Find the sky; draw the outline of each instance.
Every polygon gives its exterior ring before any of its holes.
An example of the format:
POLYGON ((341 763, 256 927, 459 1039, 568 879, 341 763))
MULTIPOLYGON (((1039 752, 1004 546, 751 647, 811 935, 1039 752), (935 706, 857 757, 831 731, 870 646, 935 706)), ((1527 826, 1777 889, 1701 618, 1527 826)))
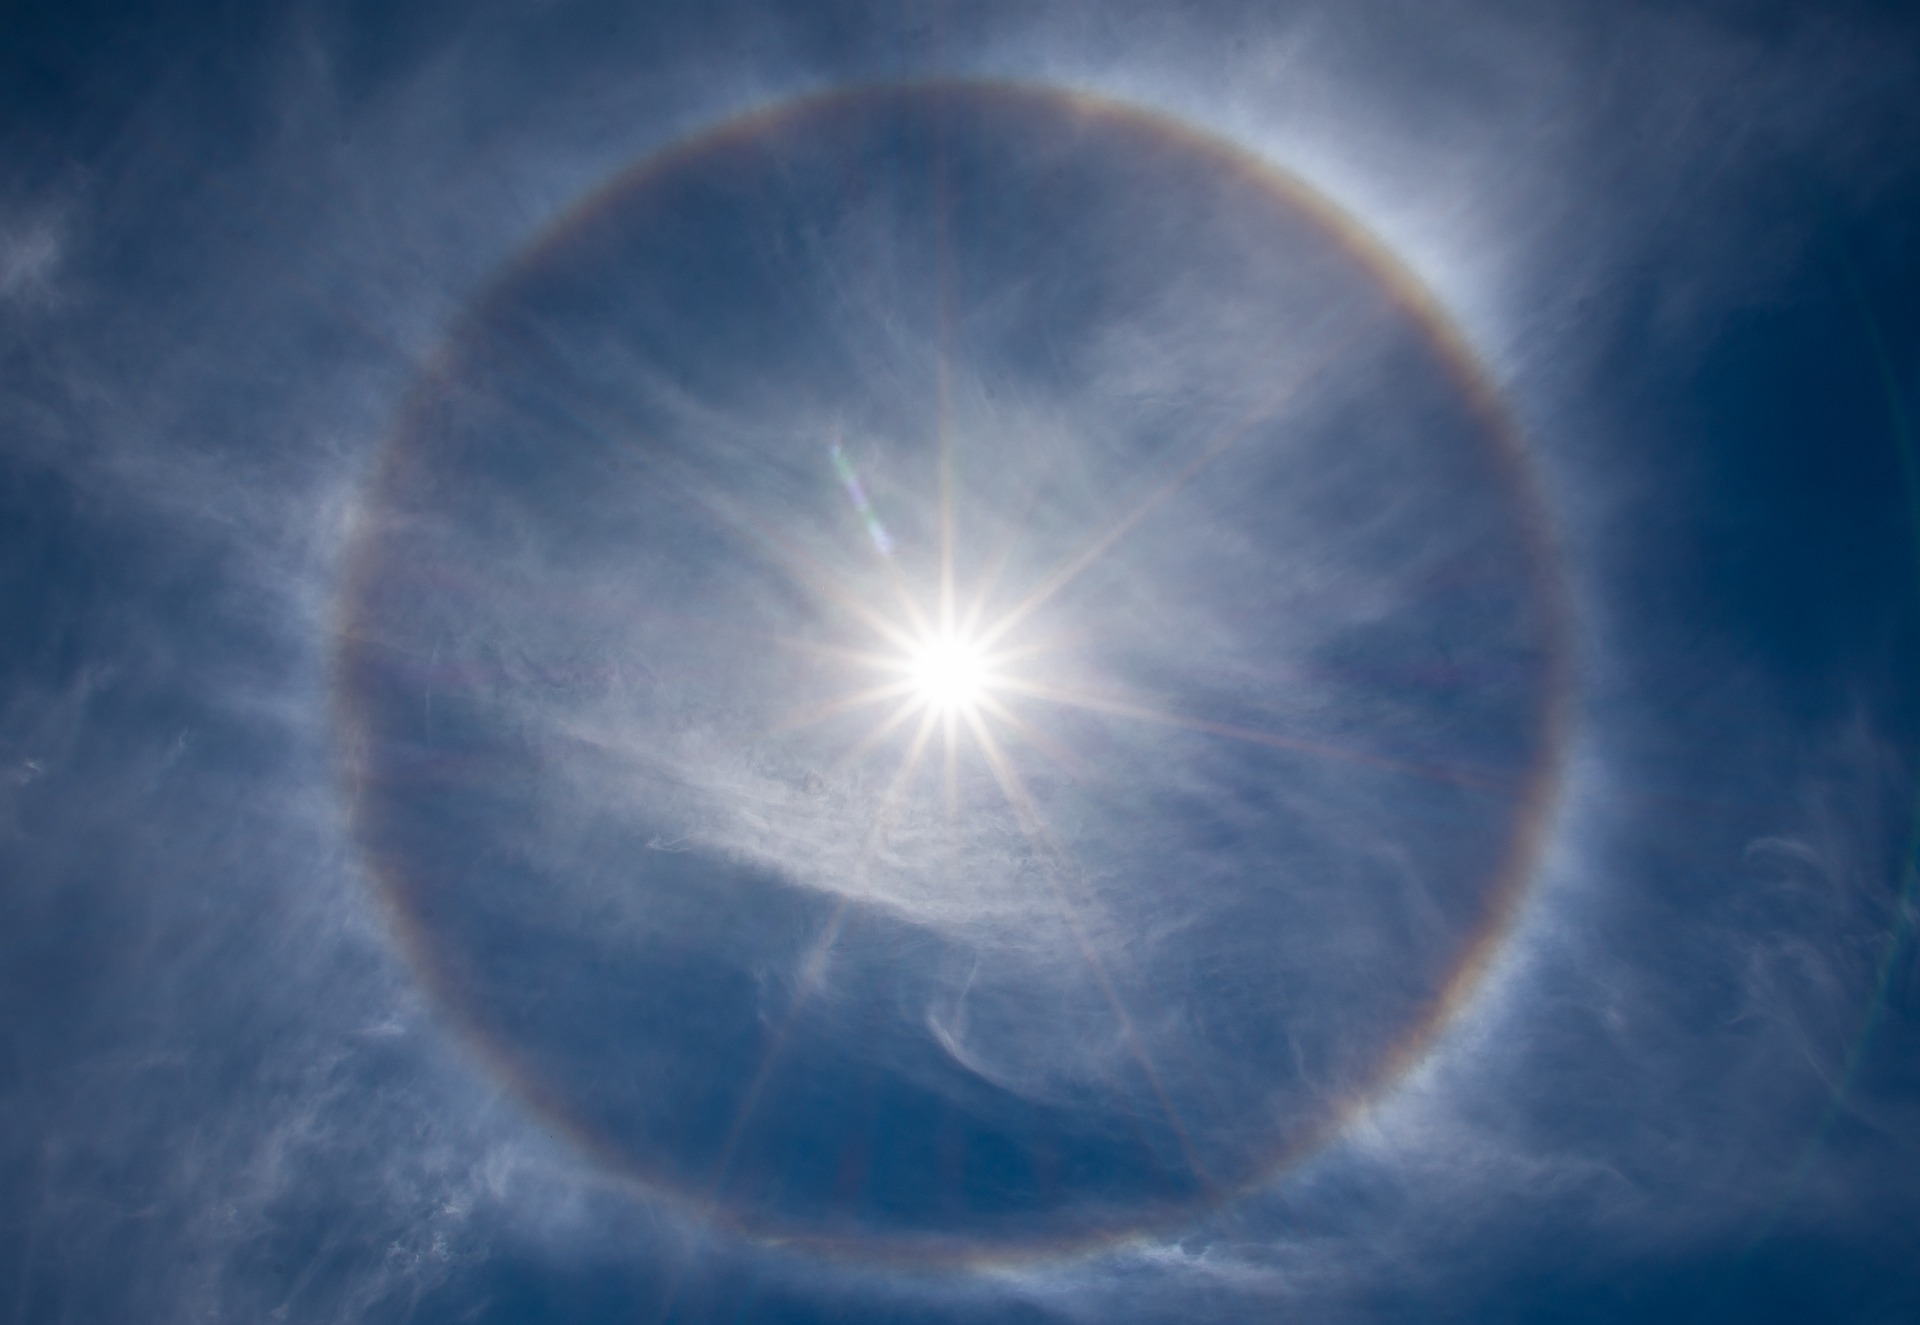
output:
POLYGON ((0 26, 0 1321, 495 1322, 1859 1322, 1920 1316, 1920 29, 1901 6, 1653 3, 693 3, 14 5, 0 26))

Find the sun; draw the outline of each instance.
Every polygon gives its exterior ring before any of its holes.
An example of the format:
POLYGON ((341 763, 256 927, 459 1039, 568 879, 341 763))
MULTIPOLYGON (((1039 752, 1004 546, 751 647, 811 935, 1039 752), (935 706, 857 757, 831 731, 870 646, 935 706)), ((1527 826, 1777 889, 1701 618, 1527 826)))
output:
POLYGON ((923 706, 938 713, 966 715, 977 710, 990 691, 994 675, 991 662, 981 642, 955 630, 924 636, 906 654, 905 669, 912 694, 923 706))

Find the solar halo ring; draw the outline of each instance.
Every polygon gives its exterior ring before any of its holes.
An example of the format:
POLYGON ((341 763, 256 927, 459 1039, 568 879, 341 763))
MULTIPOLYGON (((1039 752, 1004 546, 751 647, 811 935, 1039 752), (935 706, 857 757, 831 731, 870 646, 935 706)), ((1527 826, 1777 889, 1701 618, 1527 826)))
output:
POLYGON ((609 1166, 707 1220, 823 1252, 940 1263, 1060 1254, 1189 1218, 1271 1178, 1400 1078, 1473 991, 1523 899, 1558 787, 1568 632, 1557 559, 1521 437, 1462 336, 1415 278, 1348 216, 1296 178, 1234 145, 1146 109, 1046 86, 941 80, 845 89, 784 102, 672 143, 605 186, 504 266, 418 384, 367 493, 340 602, 335 694, 356 833, 404 953, 462 1034, 524 1100, 609 1166))

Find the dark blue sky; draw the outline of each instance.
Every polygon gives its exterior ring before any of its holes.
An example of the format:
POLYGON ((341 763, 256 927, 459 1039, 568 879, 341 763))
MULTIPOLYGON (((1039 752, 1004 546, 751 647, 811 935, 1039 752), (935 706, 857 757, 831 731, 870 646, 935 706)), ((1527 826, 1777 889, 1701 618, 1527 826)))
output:
POLYGON ((1920 1316, 1920 892, 1913 883, 1920 735, 1920 20, 1872 5, 770 5, 9 6, 0 40, 0 1320, 59 1321, 1899 1322, 1920 1316))

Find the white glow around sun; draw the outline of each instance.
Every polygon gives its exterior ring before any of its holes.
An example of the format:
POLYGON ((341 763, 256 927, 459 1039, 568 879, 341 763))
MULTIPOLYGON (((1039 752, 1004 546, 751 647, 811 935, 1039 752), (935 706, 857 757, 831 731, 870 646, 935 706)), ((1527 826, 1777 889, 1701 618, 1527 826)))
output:
POLYGON ((988 693, 992 678, 988 657, 979 642, 959 633, 943 633, 922 640, 909 654, 907 661, 908 676, 916 695, 927 707, 943 713, 965 713, 976 709, 988 693))

